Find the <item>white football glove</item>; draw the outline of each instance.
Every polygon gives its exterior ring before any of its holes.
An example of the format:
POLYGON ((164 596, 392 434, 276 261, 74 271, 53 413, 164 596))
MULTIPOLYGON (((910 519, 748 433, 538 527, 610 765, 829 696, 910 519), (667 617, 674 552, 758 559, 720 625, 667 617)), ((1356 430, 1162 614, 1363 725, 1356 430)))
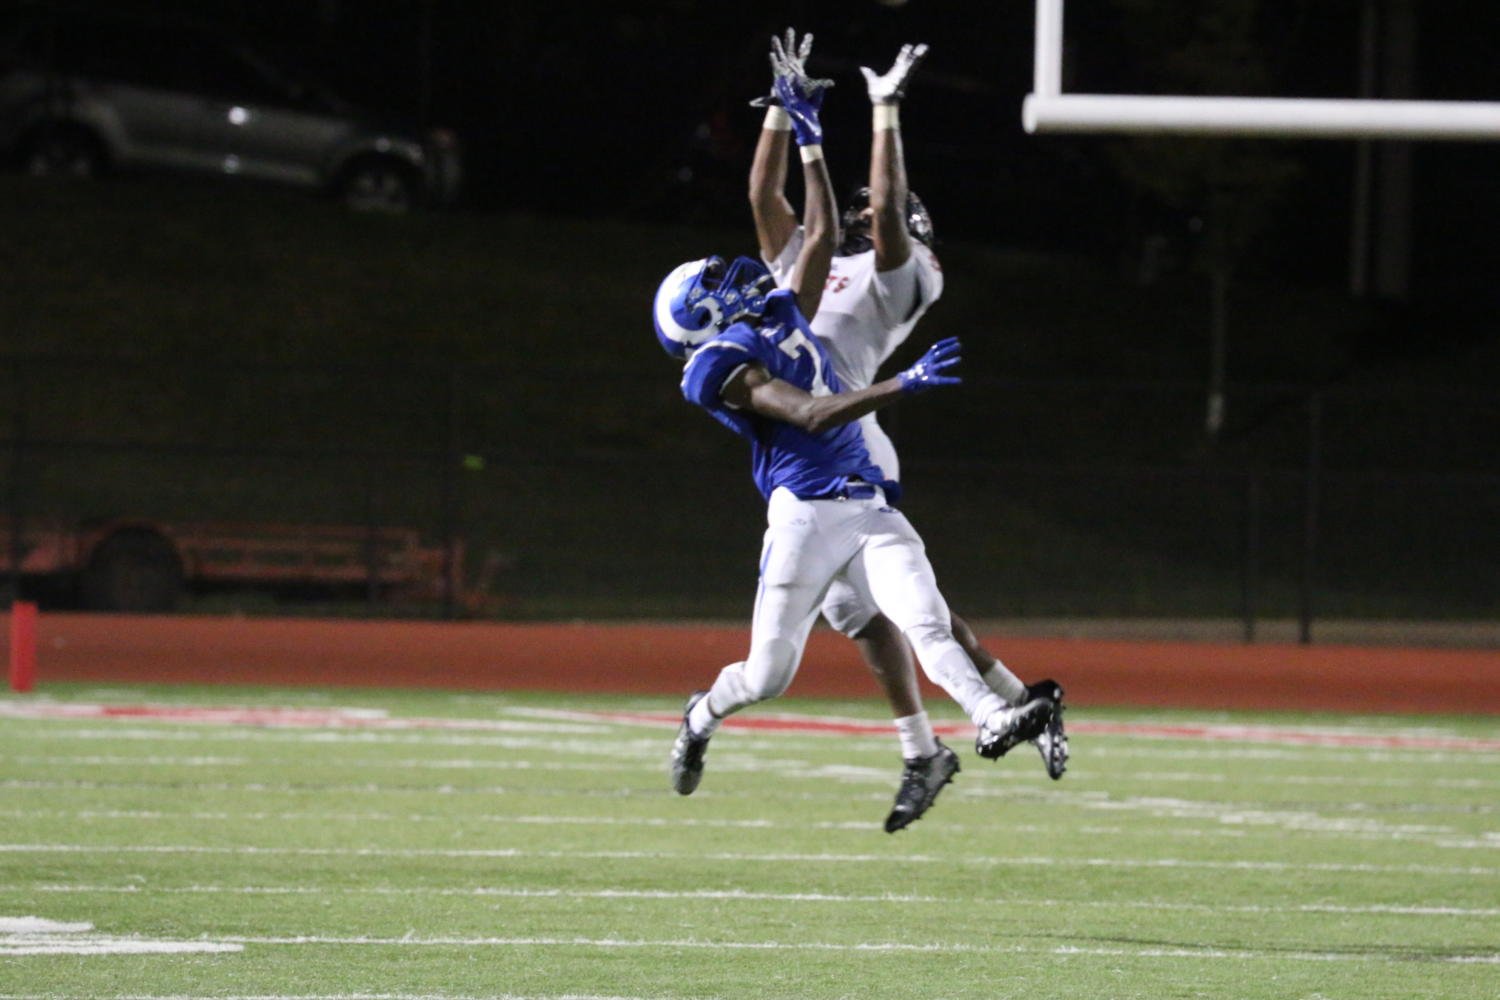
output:
MULTIPOLYGON (((788 78, 801 91, 821 104, 821 93, 834 85, 832 80, 808 78, 805 66, 813 45, 813 35, 809 31, 798 44, 795 29, 790 27, 786 30, 784 43, 779 36, 772 36, 769 57, 773 78, 788 78)), ((782 102, 773 87, 771 94, 749 101, 752 106, 780 106, 782 102)))
POLYGON ((903 45, 891 69, 882 75, 867 67, 861 67, 872 103, 879 104, 895 104, 903 98, 910 78, 928 51, 928 46, 924 43, 903 45))

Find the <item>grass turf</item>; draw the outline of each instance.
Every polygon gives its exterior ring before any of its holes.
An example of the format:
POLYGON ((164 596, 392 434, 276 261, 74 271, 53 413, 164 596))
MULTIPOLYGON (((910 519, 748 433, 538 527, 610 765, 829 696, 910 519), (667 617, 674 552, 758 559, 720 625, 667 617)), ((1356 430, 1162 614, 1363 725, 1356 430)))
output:
MULTIPOLYGON (((0 919, 27 916, 95 926, 52 938, 239 946, 230 952, 132 955, 21 954, 26 938, 0 932, 0 997, 451 997, 810 998, 1185 997, 1491 1000, 1500 990, 1500 751, 1493 719, 1323 717, 1072 709, 1074 765, 1062 782, 1049 782, 1030 747, 992 765, 952 736, 965 768, 925 819, 896 837, 880 831, 900 767, 893 738, 881 729, 857 735, 727 728, 714 740, 702 789, 687 799, 670 793, 664 767, 673 726, 583 713, 678 711, 675 699, 409 692, 56 686, 38 697, 0 699, 0 919), (147 717, 35 718, 34 706, 143 705, 377 709, 388 719, 467 720, 414 727, 258 726, 147 717), (1184 723, 1268 727, 1236 738, 1172 738, 1184 723), (1312 731, 1342 738, 1324 745, 1282 737, 1312 731), (1432 743, 1443 738, 1481 741, 1462 748, 1432 743)), ((784 700, 745 717, 788 712, 881 722, 876 703, 784 700)))

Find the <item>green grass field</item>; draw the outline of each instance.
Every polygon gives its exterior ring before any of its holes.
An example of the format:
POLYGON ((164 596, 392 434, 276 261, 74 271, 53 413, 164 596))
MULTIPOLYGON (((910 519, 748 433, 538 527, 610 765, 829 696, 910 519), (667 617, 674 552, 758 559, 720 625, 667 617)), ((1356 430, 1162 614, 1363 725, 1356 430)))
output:
MULTIPOLYGON (((1029 746, 994 764, 976 758, 962 733, 951 737, 965 768, 924 820, 895 837, 880 831, 900 767, 885 727, 858 734, 726 727, 713 743, 702 788, 688 799, 670 792, 664 767, 673 724, 611 713, 675 714, 677 699, 350 691, 56 686, 0 705, 0 998, 650 998, 1246 998, 1494 1000, 1500 993, 1500 733, 1493 719, 1241 715, 1072 708, 1073 769, 1054 784, 1029 746), (280 708, 303 715, 189 714, 191 706, 280 708), (106 715, 98 706, 150 706, 152 714, 106 715)), ((787 700, 746 713, 882 721, 876 703, 787 700)))

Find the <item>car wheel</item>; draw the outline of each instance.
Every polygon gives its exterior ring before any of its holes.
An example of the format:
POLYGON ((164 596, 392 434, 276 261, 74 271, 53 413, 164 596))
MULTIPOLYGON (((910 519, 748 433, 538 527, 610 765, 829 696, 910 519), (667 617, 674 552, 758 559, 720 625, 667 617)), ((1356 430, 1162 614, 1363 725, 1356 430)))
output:
POLYGON ((112 534, 96 547, 82 578, 81 594, 84 606, 90 609, 132 612, 156 612, 173 610, 176 606, 183 586, 183 571, 181 561, 175 549, 167 539, 154 531, 139 529, 123 529, 112 534))
POLYGON ((39 177, 93 178, 102 173, 106 163, 103 146, 96 137, 85 128, 69 123, 52 123, 43 125, 30 136, 23 148, 23 164, 27 173, 39 177))
POLYGON ((339 194, 346 207, 356 211, 403 213, 417 207, 419 190, 416 176, 410 167, 397 161, 384 158, 371 158, 355 162, 347 169, 339 186, 339 194))

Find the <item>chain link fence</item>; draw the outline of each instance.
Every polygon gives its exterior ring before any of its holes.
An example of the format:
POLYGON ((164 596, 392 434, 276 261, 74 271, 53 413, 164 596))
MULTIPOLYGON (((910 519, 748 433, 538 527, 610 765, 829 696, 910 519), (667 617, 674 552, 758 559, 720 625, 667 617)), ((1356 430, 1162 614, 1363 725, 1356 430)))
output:
MULTIPOLYGON (((181 551, 170 603, 185 610, 479 617, 745 617, 753 591, 764 506, 750 483, 748 449, 682 400, 659 366, 579 372, 530 367, 263 366, 186 361, 12 358, 2 363, 8 392, 0 420, 8 588, 55 604, 84 603, 101 544, 114 530, 156 531, 181 551)), ((1500 612, 1500 471, 1493 445, 1500 403, 1481 394, 1416 390, 1231 386, 1224 430, 1206 437, 1202 387, 1160 383, 969 380, 961 392, 939 393, 890 409, 884 417, 903 454, 904 509, 924 535, 947 597, 966 617, 1232 617, 1252 639, 1259 619, 1297 617, 1307 640, 1316 617, 1492 619, 1500 612)))

